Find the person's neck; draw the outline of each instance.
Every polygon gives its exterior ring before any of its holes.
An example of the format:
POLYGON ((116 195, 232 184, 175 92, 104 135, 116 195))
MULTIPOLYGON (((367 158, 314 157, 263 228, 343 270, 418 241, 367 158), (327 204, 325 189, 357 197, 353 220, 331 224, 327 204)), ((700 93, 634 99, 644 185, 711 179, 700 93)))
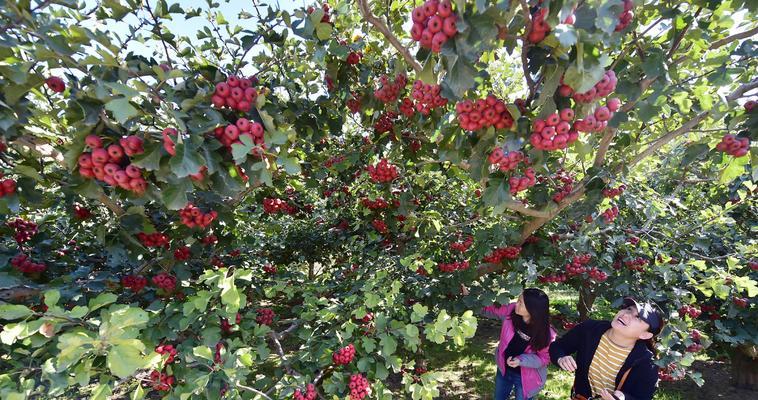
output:
POLYGON ((529 324, 530 322, 530 317, 528 316, 522 316, 522 320, 523 320, 525 324, 529 324))
POLYGON ((618 334, 615 330, 611 328, 608 332, 608 338, 611 342, 617 346, 624 348, 633 348, 639 338, 633 337, 628 337, 618 334))

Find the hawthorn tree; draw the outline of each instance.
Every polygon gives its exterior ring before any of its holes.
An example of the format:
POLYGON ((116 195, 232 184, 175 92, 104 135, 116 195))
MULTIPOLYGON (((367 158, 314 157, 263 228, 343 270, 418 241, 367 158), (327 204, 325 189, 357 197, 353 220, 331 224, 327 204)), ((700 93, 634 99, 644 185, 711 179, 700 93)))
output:
POLYGON ((0 109, 3 233, 0 318, 3 322, 0 391, 4 399, 38 395, 105 398, 112 396, 187 398, 391 398, 394 392, 428 400, 438 395, 439 374, 426 369, 425 343, 461 345, 476 332, 475 310, 494 302, 507 302, 525 285, 566 286, 579 292, 576 316, 554 321, 565 328, 588 316, 596 299, 615 300, 632 293, 654 297, 672 313, 660 342, 661 379, 681 379, 698 351, 731 351, 737 384, 755 387, 758 380, 745 366, 755 365, 757 245, 755 240, 757 153, 750 143, 757 138, 756 79, 755 5, 750 2, 535 1, 331 2, 288 11, 257 3, 237 15, 240 27, 228 22, 213 3, 189 8, 163 1, 105 1, 96 5, 64 1, 2 2, 0 41, 0 109), (205 22, 194 37, 176 36, 166 25, 173 18, 205 22), (102 29, 114 21, 134 21, 125 35, 102 29), (149 54, 131 52, 132 43, 143 43, 149 54))

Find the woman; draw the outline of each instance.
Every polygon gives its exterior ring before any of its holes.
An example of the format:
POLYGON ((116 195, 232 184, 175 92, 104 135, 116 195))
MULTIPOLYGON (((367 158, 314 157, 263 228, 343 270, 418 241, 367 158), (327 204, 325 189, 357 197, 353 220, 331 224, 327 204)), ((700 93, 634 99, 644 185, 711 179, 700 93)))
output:
POLYGON ((519 296, 518 301, 501 307, 487 306, 482 309, 482 314, 503 320, 496 356, 497 370, 495 382, 495 400, 507 400, 513 391, 517 400, 528 400, 535 396, 544 386, 546 380, 549 358, 548 347, 555 338, 555 332, 549 324, 549 297, 542 291, 535 288, 528 288, 519 296))
POLYGON ((552 344, 549 350, 551 361, 567 371, 575 372, 575 379, 572 391, 572 399, 579 400, 592 399, 615 400, 651 400, 656 389, 658 377, 658 367, 653 363, 654 351, 653 339, 660 332, 664 325, 663 312, 650 302, 638 303, 635 299, 627 298, 623 300, 622 308, 611 321, 588 320, 578 325, 552 344), (576 359, 571 355, 576 353, 576 359))

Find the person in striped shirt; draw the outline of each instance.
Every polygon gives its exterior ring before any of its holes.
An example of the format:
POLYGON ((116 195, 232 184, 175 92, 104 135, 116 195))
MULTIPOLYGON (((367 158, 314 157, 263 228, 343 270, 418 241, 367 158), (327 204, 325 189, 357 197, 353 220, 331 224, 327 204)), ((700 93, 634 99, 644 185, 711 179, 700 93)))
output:
POLYGON ((588 320, 578 325, 551 344, 549 351, 552 362, 565 370, 576 373, 571 399, 580 400, 598 399, 609 400, 651 400, 657 387, 658 377, 658 368, 654 363, 654 337, 660 333, 664 324, 663 311, 651 301, 639 302, 631 298, 625 298, 622 303, 622 307, 612 321, 588 320))

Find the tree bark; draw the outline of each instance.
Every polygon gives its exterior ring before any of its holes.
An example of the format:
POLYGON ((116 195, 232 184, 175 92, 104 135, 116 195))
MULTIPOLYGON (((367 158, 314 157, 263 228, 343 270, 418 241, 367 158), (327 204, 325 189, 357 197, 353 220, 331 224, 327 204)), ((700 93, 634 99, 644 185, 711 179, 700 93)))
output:
POLYGON ((588 282, 582 284, 579 290, 579 298, 577 304, 577 310, 580 316, 580 321, 586 321, 589 317, 592 307, 597 296, 596 292, 593 292, 588 282))
POLYGON ((737 388, 751 390, 758 390, 758 348, 755 346, 742 345, 734 350, 731 354, 732 373, 733 383, 737 388))

